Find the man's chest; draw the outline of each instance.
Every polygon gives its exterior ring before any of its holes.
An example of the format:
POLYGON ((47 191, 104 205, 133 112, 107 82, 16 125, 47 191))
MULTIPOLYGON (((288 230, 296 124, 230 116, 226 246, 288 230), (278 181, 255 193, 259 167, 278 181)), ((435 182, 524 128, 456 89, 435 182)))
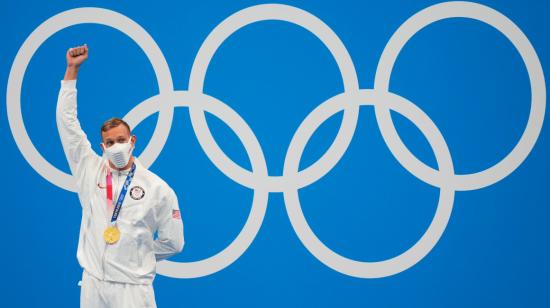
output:
POLYGON ((106 222, 110 222, 114 215, 116 217, 117 225, 124 227, 146 227, 154 231, 156 224, 156 218, 155 211, 158 201, 153 192, 154 188, 143 178, 136 174, 129 182, 126 176, 113 175, 110 185, 108 180, 104 180, 93 188, 91 204, 92 210, 95 214, 95 219, 105 219, 106 222))

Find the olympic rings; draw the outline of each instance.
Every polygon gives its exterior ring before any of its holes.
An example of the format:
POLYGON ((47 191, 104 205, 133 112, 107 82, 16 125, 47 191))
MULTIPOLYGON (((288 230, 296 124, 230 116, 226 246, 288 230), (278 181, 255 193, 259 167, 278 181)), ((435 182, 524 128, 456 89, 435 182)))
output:
POLYGON ((159 47, 146 31, 128 17, 106 9, 94 8, 82 8, 65 11, 50 18, 36 28, 24 42, 16 56, 9 75, 7 91, 7 113, 11 131, 22 155, 40 175, 58 187, 72 191, 76 190, 72 177, 56 168, 43 158, 33 145, 26 131, 21 112, 21 87, 25 71, 34 53, 47 38, 67 27, 83 23, 97 23, 120 30, 131 38, 142 48, 152 64, 159 86, 159 93, 135 106, 124 118, 133 127, 154 113, 159 112, 159 118, 153 136, 139 158, 145 166, 151 165, 158 156, 167 140, 175 107, 188 107, 193 128, 204 152, 220 171, 237 183, 254 190, 254 194, 251 211, 242 230, 232 243, 220 252, 206 259, 192 262, 163 261, 158 264, 157 273, 176 278, 194 278, 209 275, 226 268, 241 256, 251 244, 258 232, 266 212, 269 192, 282 192, 291 224, 301 242, 321 262, 340 273, 361 278, 378 278, 393 275, 408 269, 425 257, 441 238, 451 215, 455 191, 479 189, 494 184, 511 174, 528 156, 537 140, 543 124, 546 104, 546 89, 542 67, 536 52, 526 36, 510 19, 489 7, 469 2, 445 2, 428 7, 412 16, 393 34, 384 50, 377 67, 374 90, 359 89, 357 74, 349 53, 337 35, 321 20, 306 11, 288 5, 268 4, 249 7, 230 16, 218 25, 207 37, 198 52, 192 67, 188 91, 174 91, 168 65, 159 47), (517 49, 527 68, 532 94, 530 115, 524 132, 514 149, 496 165, 474 174, 455 174, 451 155, 445 140, 436 125, 426 114, 410 101, 389 91, 389 83, 393 66, 401 50, 412 36, 425 27, 440 20, 456 17, 475 19, 492 26, 507 37, 517 49), (432 222, 422 237, 404 253, 386 260, 375 262, 363 262, 349 259, 332 251, 311 230, 302 212, 297 190, 314 183, 328 173, 339 161, 347 150, 355 131, 361 105, 372 105, 384 140, 393 155, 404 168, 417 178, 440 189, 439 203, 432 222), (267 20, 280 20, 303 27, 322 41, 334 57, 342 75, 344 92, 329 99, 313 110, 298 127, 287 150, 282 176, 270 176, 262 149, 254 133, 244 120, 232 108, 215 98, 203 93, 203 85, 209 63, 217 50, 226 39, 241 28, 256 22, 267 20), (390 111, 398 112, 418 127, 434 151, 438 169, 431 168, 414 156, 401 140, 392 122, 390 111), (342 124, 334 141, 326 152, 313 164, 302 170, 298 169, 303 151, 309 139, 322 123, 341 110, 344 114, 342 124), (216 143, 207 125, 204 112, 209 112, 227 124, 235 133, 244 146, 252 166, 252 171, 244 169, 229 158, 216 143))

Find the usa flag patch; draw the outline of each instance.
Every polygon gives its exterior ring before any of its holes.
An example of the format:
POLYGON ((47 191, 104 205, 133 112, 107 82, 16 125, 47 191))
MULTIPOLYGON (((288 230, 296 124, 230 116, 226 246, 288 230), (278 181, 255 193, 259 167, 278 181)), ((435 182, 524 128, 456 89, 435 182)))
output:
POLYGON ((175 219, 181 219, 180 212, 179 210, 172 210, 172 217, 175 219))

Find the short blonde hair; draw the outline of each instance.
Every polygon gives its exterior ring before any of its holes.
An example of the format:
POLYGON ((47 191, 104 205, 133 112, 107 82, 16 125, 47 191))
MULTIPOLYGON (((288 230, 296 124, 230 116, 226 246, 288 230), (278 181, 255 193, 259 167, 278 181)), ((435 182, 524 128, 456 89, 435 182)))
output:
POLYGON ((119 118, 111 118, 104 122, 100 131, 101 137, 103 132, 106 132, 112 128, 117 127, 121 125, 123 125, 127 128, 130 135, 131 135, 131 131, 130 127, 127 122, 119 118))

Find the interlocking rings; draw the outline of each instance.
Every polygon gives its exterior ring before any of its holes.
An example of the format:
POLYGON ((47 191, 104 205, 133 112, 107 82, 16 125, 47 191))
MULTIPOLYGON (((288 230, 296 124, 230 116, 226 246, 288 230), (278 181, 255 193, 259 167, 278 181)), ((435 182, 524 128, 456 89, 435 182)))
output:
POLYGON ((147 32, 129 18, 110 10, 95 8, 80 8, 63 12, 45 21, 24 42, 15 59, 9 76, 7 94, 7 113, 12 133, 23 156, 38 173, 53 184, 71 191, 76 191, 71 177, 54 167, 41 156, 33 145, 26 131, 21 114, 20 102, 21 86, 28 63, 36 50, 50 36, 63 28, 82 23, 96 23, 116 28, 129 36, 142 48, 151 62, 159 83, 159 93, 134 107, 124 118, 134 127, 154 113, 159 112, 159 118, 152 138, 139 158, 148 167, 157 157, 165 144, 172 121, 173 108, 180 106, 188 107, 193 127, 202 148, 211 161, 227 176, 236 182, 254 190, 252 209, 243 228, 235 240, 219 253, 203 260, 192 262, 163 261, 158 264, 157 273, 176 278, 191 278, 209 275, 227 267, 242 255, 253 241, 263 221, 267 206, 269 192, 282 192, 292 226, 302 243, 316 258, 329 267, 347 275, 363 278, 378 278, 396 274, 409 268, 424 258, 438 242, 446 227, 452 211, 455 191, 479 189, 494 184, 512 173, 527 157, 537 140, 543 123, 546 103, 546 88, 541 64, 533 47, 520 29, 504 15, 486 6, 468 2, 445 2, 428 7, 409 18, 393 35, 384 50, 377 68, 374 90, 359 89, 355 68, 345 47, 336 34, 318 18, 303 10, 291 6, 275 4, 258 5, 244 9, 228 17, 211 32, 202 45, 192 67, 188 91, 174 91, 168 66, 159 48, 147 32), (512 151, 497 164, 485 170, 471 174, 455 175, 451 155, 442 134, 430 118, 412 102, 389 91, 389 82, 393 66, 401 50, 408 40, 421 29, 437 21, 455 17, 469 18, 481 21, 494 27, 508 38, 516 48, 525 63, 529 77, 532 95, 530 115, 524 133, 512 151), (311 230, 302 212, 297 190, 315 182, 327 174, 339 161, 349 146, 357 123, 359 111, 361 105, 372 105, 384 140, 392 153, 402 166, 417 178, 440 189, 439 204, 433 219, 423 236, 411 248, 397 256, 380 262, 363 262, 349 259, 330 250, 311 230), (203 93, 203 84, 208 65, 219 46, 232 34, 246 25, 265 20, 277 20, 289 22, 305 28, 321 40, 333 55, 342 75, 345 91, 318 105, 302 122, 293 137, 286 154, 282 176, 270 176, 262 149, 254 133, 237 112, 215 98, 203 93), (426 137, 435 154, 438 169, 433 169, 416 158, 402 142, 391 120, 390 111, 398 112, 415 124, 426 137), (234 131, 244 146, 252 165, 252 171, 244 169, 229 158, 216 143, 206 123, 204 112, 209 112, 223 121, 234 131), (338 134, 330 147, 315 163, 303 170, 298 170, 301 157, 308 140, 322 123, 341 110, 344 115, 338 134))

